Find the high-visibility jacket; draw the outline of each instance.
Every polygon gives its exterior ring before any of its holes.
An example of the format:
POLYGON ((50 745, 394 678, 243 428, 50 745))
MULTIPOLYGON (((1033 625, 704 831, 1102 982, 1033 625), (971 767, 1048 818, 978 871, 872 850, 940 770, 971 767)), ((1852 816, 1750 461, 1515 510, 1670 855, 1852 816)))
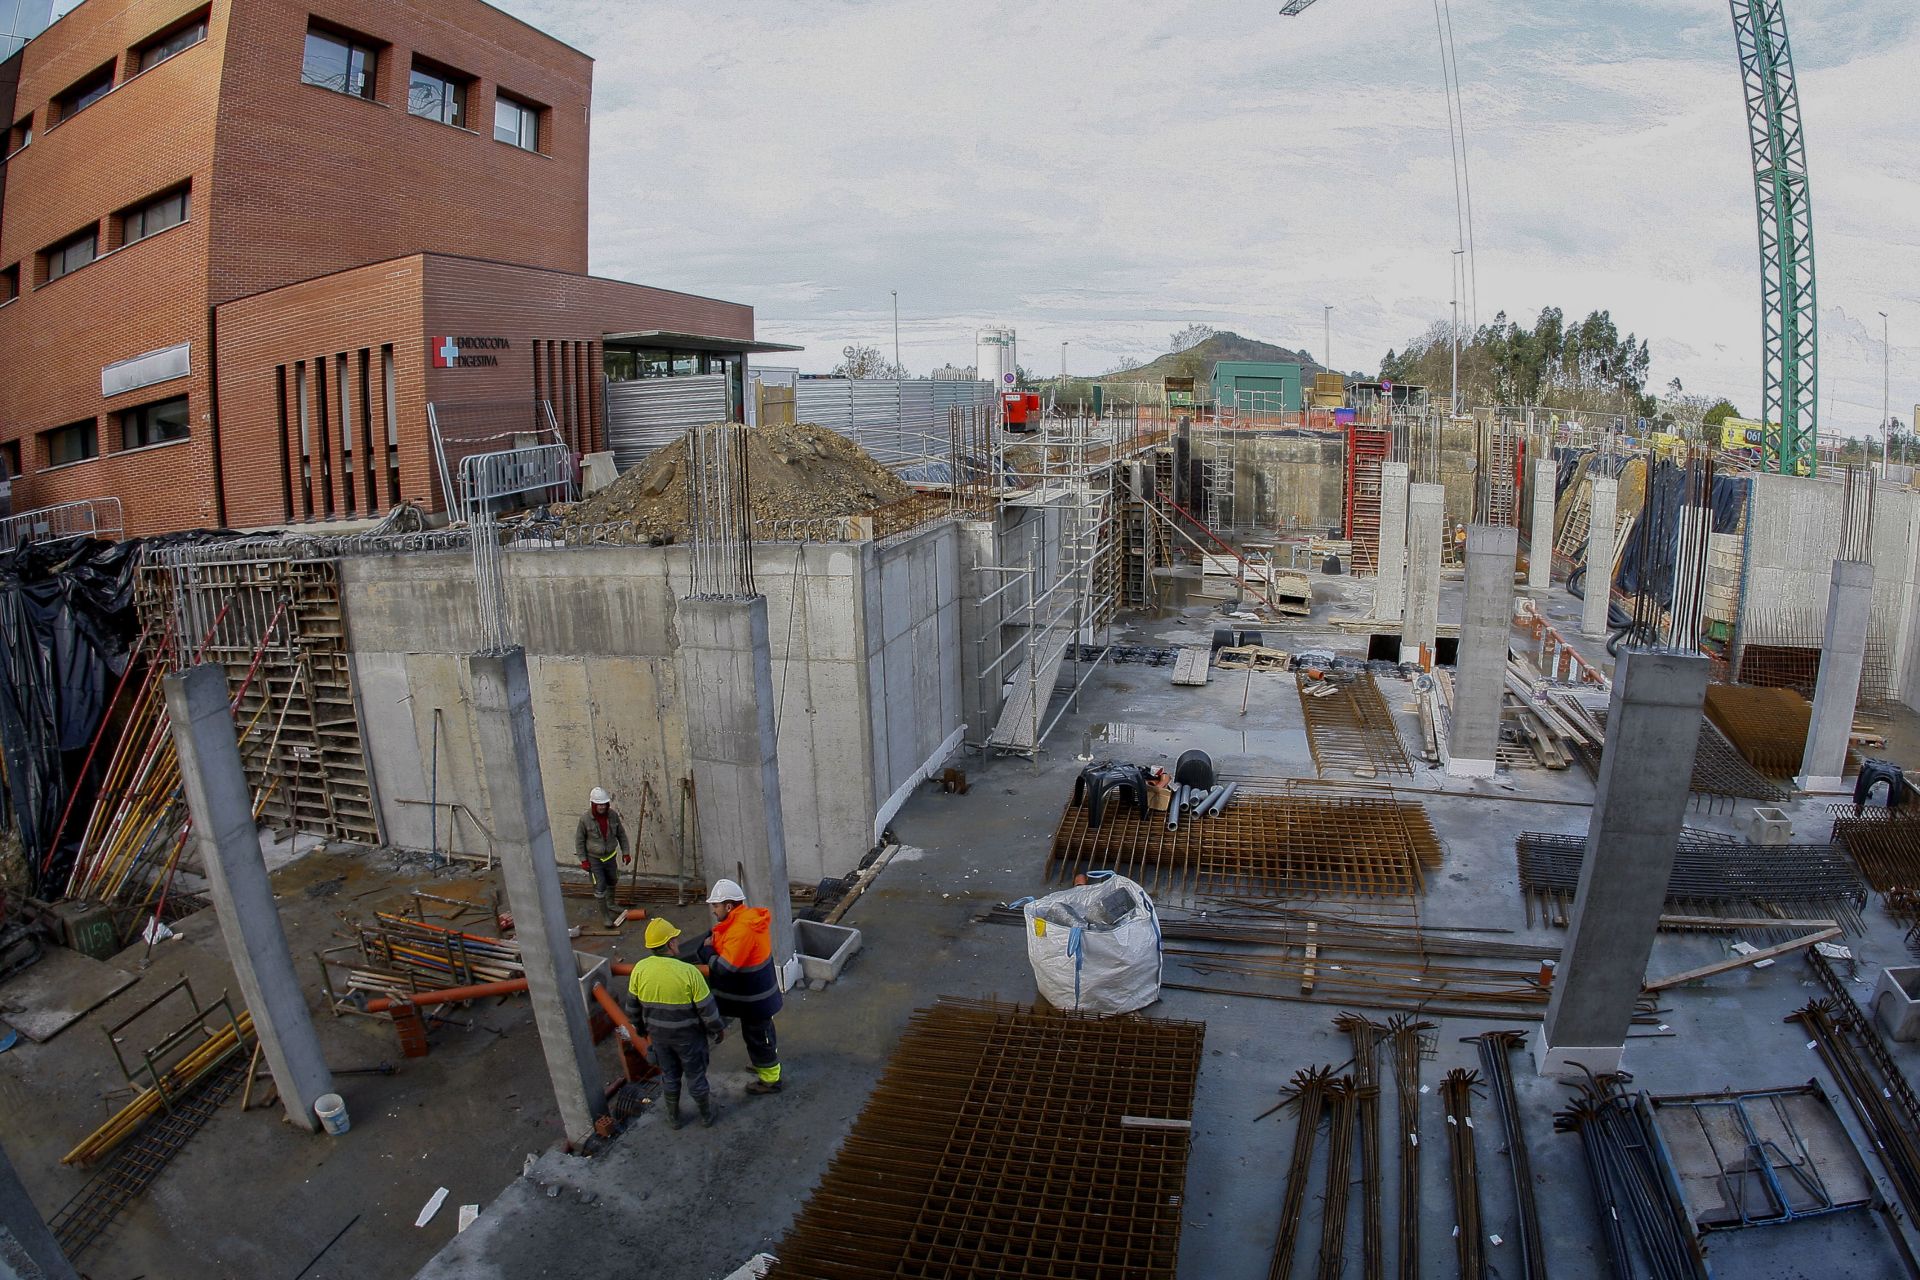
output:
POLYGON ((715 924, 698 951, 698 959, 709 966, 710 984, 724 1016, 753 1020, 771 1018, 783 1005, 772 955, 770 910, 737 905, 725 919, 715 924))
POLYGON ((616 853, 625 854, 629 852, 628 837, 618 813, 609 808, 606 835, 601 835, 598 820, 590 808, 580 818, 576 832, 576 856, 579 861, 594 860, 604 862, 610 860, 616 853))
POLYGON ((648 1036, 671 1040, 689 1040, 719 1035, 725 1027, 708 983, 694 965, 668 955, 652 955, 634 965, 629 982, 629 994, 639 1007, 639 1024, 648 1036))

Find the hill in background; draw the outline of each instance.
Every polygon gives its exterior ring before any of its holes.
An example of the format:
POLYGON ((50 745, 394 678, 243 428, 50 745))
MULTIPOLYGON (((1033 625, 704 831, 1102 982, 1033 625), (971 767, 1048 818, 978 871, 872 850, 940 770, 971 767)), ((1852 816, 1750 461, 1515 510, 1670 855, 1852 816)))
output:
POLYGON ((1297 363, 1302 366, 1305 379, 1310 380, 1316 373, 1329 371, 1306 351, 1296 351, 1229 332, 1219 332, 1185 351, 1165 353, 1139 368, 1102 375, 1092 381, 1115 384, 1140 382, 1156 384, 1165 376, 1191 376, 1201 383, 1208 380, 1216 363, 1222 361, 1244 361, 1297 363))

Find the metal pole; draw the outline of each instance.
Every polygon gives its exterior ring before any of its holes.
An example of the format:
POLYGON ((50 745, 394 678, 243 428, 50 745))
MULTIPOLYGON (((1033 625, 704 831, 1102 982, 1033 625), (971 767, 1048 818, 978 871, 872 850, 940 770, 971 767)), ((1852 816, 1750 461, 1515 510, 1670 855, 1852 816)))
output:
POLYGON ((1452 343, 1452 380, 1451 403, 1453 416, 1458 417, 1460 405, 1458 383, 1459 343, 1459 327, 1458 323, 1460 258, 1465 250, 1456 248, 1452 252, 1453 258, 1452 343))
POLYGON ((1062 341, 1061 346, 1061 380, 1063 392, 1067 373, 1067 362, 1066 349, 1070 345, 1070 341, 1062 341))
POLYGON ((1890 406, 1890 350, 1887 311, 1879 311, 1883 324, 1883 403, 1880 421, 1883 439, 1882 458, 1882 473, 1884 477, 1888 461, 1888 450, 1891 433, 1890 406))
POLYGON ((1327 367, 1329 371, 1333 370, 1331 358, 1330 321, 1331 312, 1334 308, 1332 304, 1323 304, 1323 319, 1325 327, 1324 346, 1327 367))
POLYGON ((898 295, 897 290, 891 290, 893 314, 895 369, 896 377, 900 376, 901 368, 898 307, 898 295))

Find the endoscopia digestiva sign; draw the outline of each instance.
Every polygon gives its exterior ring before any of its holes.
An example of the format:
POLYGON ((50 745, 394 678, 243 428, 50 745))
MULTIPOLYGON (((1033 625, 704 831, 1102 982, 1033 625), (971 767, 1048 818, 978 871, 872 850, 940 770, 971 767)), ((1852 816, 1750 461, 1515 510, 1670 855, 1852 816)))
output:
POLYGON ((430 338, 431 367, 441 368, 497 367, 500 361, 495 352, 511 349, 510 340, 503 337, 435 336, 430 338))

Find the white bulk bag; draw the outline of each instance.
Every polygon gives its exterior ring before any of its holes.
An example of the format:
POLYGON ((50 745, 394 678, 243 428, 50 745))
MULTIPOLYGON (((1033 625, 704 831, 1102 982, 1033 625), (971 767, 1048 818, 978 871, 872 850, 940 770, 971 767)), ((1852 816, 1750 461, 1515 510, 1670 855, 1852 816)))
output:
POLYGON ((1028 955, 1040 995, 1054 1007, 1104 1016, 1135 1011, 1158 1001, 1162 972, 1162 943, 1156 910, 1150 897, 1136 882, 1110 873, 1100 873, 1088 883, 1015 905, 1023 905, 1028 955))

